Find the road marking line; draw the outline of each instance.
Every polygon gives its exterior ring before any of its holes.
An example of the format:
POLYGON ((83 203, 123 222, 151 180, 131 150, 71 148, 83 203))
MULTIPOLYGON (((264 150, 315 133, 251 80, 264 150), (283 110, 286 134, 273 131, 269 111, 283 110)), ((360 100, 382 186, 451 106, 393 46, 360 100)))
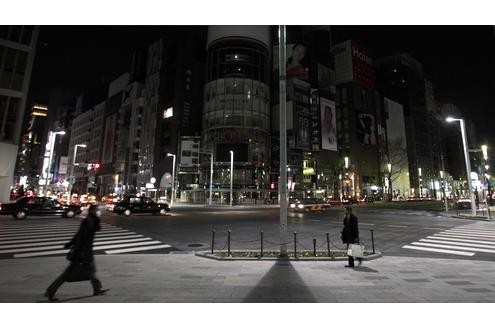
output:
MULTIPOLYGON (((11 243, 30 242, 54 241, 59 240, 61 243, 64 239, 66 242, 70 240, 70 238, 66 237, 55 237, 53 238, 41 238, 29 239, 10 241, 4 242, 0 242, 0 245, 13 244, 11 243)), ((128 238, 143 237, 143 235, 133 235, 135 234, 131 232, 125 234, 117 235, 117 237, 96 237, 94 241, 105 240, 121 239, 128 238)))
POLYGON ((138 251, 146 250, 150 250, 164 248, 169 248, 173 247, 169 245, 164 244, 166 245, 161 245, 145 247, 130 248, 124 249, 115 250, 105 251, 106 254, 115 254, 131 252, 138 251))
POLYGON ((480 235, 484 235, 495 236, 495 232, 476 231, 467 230, 455 229, 454 229, 450 229, 452 230, 448 230, 448 232, 464 233, 468 233, 480 235))
MULTIPOLYGON (((32 257, 48 255, 65 254, 69 251, 65 249, 61 250, 47 251, 38 252, 22 253, 18 253, 14 254, 14 258, 19 258, 32 257)), ((93 249, 96 250, 100 250, 118 248, 124 247, 141 246, 155 244, 160 243, 162 242, 156 241, 151 241, 149 242, 144 242, 140 243, 115 245, 94 247, 93 249)))
POLYGON ((62 228, 76 228, 81 225, 79 223, 77 224, 73 224, 69 225, 63 224, 65 225, 39 225, 35 227, 26 227, 6 228, 4 227, 0 228, 0 231, 5 232, 27 231, 43 229, 62 228))
POLYGON ((447 236, 453 236, 468 237, 484 239, 491 240, 495 240, 495 236, 490 236, 475 234, 458 233, 450 232, 440 232, 438 233, 447 236))
POLYGON ((452 241, 433 240, 429 239, 421 239, 418 241, 423 242, 427 242, 443 244, 455 245, 464 246, 482 247, 484 248, 495 249, 495 246, 485 245, 473 243, 454 242, 452 241))
POLYGON ((405 245, 407 246, 403 246, 402 248, 418 250, 433 252, 442 253, 452 254, 459 255, 470 256, 474 256, 475 254, 476 253, 457 251, 445 250, 422 247, 420 247, 405 245))
POLYGON ((480 252, 491 253, 495 253, 495 250, 482 249, 480 248, 468 247, 454 246, 435 244, 425 243, 417 242, 413 242, 412 245, 426 246, 442 248, 453 249, 463 250, 480 252))
MULTIPOLYGON (((16 252, 18 251, 12 248, 19 248, 20 250, 24 249, 29 250, 36 250, 34 249, 28 249, 25 247, 36 247, 52 245, 57 245, 62 246, 71 239, 66 239, 66 240, 46 242, 36 243, 19 244, 15 244, 4 246, 0 246, 0 250, 3 249, 7 251, 0 251, 0 253, 16 252)), ((119 237, 118 240, 102 241, 95 241, 94 245, 99 245, 112 244, 124 242, 131 242, 152 240, 152 238, 146 237, 142 236, 133 236, 119 237)))
MULTIPOLYGON (((32 232, 20 232, 4 234, 0 234, 0 238, 5 237, 26 236, 33 236, 45 234, 50 233, 73 233, 77 232, 77 229, 59 229, 57 230, 48 230, 32 232)), ((125 231, 129 231, 121 228, 114 228, 112 229, 107 229, 97 232, 98 233, 104 232, 125 231)))
MULTIPOLYGON (((56 238, 73 236, 74 234, 75 233, 72 233, 68 234, 50 234, 35 236, 31 236, 34 237, 52 237, 56 238)), ((117 232, 113 233, 108 233, 97 235, 97 236, 101 237, 106 236, 110 237, 111 236, 127 235, 132 234, 136 234, 133 232, 117 232)), ((11 242, 13 240, 17 240, 25 238, 30 236, 23 236, 21 237, 17 237, 1 238, 0 240, 0 244, 7 244, 3 241, 7 241, 11 242)))
POLYGON ((12 253, 25 252, 39 251, 55 249, 63 249, 63 245, 58 245, 54 246, 48 246, 38 247, 22 248, 16 249, 2 250, 1 249, 0 254, 12 253))
POLYGON ((461 230, 470 231, 487 232, 491 232, 495 233, 495 230, 489 229, 474 229, 458 227, 454 227, 456 228, 452 228, 451 230, 461 230))
POLYGON ((422 229, 429 230, 439 230, 440 231, 444 229, 442 228, 424 228, 422 229))
POLYGON ((482 244, 486 244, 495 245, 495 242, 486 241, 482 241, 474 239, 470 239, 454 238, 438 237, 432 236, 426 237, 430 239, 447 240, 455 241, 468 242, 473 242, 473 240, 474 240, 478 243, 482 244))
POLYGON ((308 221, 319 222, 322 220, 312 219, 308 219, 308 221))
POLYGON ((149 241, 147 242, 131 243, 114 245, 106 246, 101 246, 93 247, 93 250, 100 250, 117 248, 130 247, 137 246, 141 246, 157 244, 163 244, 159 241, 149 241))
POLYGON ((359 225, 366 225, 373 226, 376 224, 364 223, 359 223, 359 225))
POLYGON ((402 228, 406 228, 409 226, 395 225, 387 225, 389 227, 402 228))
POLYGON ((434 234, 434 236, 443 237, 461 238, 466 239, 476 240, 495 241, 495 239, 487 237, 477 237, 462 235, 451 234, 437 233, 438 234, 434 234))

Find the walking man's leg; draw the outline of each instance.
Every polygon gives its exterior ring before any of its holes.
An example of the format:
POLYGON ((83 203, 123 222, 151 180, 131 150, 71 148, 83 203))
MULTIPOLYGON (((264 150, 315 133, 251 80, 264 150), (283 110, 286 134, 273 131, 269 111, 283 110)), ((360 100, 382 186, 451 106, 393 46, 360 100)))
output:
POLYGON ((51 300, 55 300, 54 296, 60 286, 65 282, 68 275, 70 271, 71 265, 69 265, 60 276, 53 281, 47 289, 45 293, 45 296, 49 298, 51 300))

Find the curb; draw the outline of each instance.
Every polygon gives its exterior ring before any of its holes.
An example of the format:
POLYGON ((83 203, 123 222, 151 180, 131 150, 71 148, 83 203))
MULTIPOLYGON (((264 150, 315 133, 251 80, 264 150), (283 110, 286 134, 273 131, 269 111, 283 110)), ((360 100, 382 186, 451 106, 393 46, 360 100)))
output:
MULTIPOLYGON (((211 251, 199 251, 194 253, 195 256, 206 258, 219 261, 343 261, 347 261, 348 257, 309 257, 287 258, 263 257, 223 257, 215 255, 215 253, 211 254, 211 251)), ((382 253, 380 251, 376 251, 375 254, 369 254, 362 258, 363 261, 368 261, 376 259, 382 257, 382 253)), ((257 252, 250 250, 234 250, 231 252, 257 252)))

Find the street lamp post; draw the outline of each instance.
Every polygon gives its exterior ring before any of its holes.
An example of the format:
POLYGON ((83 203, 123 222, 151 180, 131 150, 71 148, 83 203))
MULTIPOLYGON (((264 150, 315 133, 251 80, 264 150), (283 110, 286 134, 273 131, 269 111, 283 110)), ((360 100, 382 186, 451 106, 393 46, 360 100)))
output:
POLYGON ((54 150, 55 140, 57 135, 65 135, 66 131, 62 131, 54 132, 50 131, 51 136, 50 145, 50 152, 47 170, 45 185, 46 191, 45 189, 45 194, 47 193, 49 184, 50 184, 52 179, 50 176, 50 174, 52 162, 54 150))
POLYGON ((167 153, 167 157, 173 157, 173 161, 172 176, 172 192, 170 206, 171 208, 173 205, 173 204, 175 196, 175 172, 176 160, 176 156, 175 154, 167 153))
POLYGON ((279 167, 279 174, 280 174, 278 191, 280 200, 280 251, 280 257, 287 257, 287 209, 288 205, 287 188, 287 120, 286 103, 287 99, 286 90, 286 25, 280 25, 278 30, 279 44, 279 62, 278 60, 279 70, 279 146, 280 150, 279 167))
POLYGON ((470 159, 469 154, 467 137, 465 128, 465 124, 464 119, 458 119, 449 117, 445 120, 450 123, 450 122, 459 121, 460 123, 461 132, 463 144, 464 153, 466 169, 467 176, 468 190, 470 196, 471 202, 471 207, 472 215, 476 217, 476 206, 475 197, 472 189, 471 172, 470 159))
POLYGON ((204 153, 210 155, 210 175, 209 194, 209 204, 211 207, 212 203, 212 195, 213 171, 213 153, 212 151, 204 150, 200 150, 201 153, 204 153))
POLYGON ((230 205, 232 208, 233 204, 233 167, 234 153, 231 149, 230 152, 231 163, 230 168, 230 205))
POLYGON ((73 162, 71 167, 69 179, 70 184, 68 185, 70 186, 68 196, 68 201, 67 199, 68 204, 71 204, 71 198, 73 186, 74 182, 72 180, 74 179, 73 174, 74 176, 74 166, 78 165, 78 163, 76 163, 77 147, 85 148, 88 146, 85 144, 76 144, 74 148, 73 158, 73 162))

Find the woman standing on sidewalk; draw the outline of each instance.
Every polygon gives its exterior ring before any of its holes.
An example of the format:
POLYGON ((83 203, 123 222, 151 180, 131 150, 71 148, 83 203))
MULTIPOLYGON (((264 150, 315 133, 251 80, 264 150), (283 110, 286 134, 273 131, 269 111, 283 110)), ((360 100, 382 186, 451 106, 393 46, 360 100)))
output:
POLYGON ((53 297, 60 286, 69 279, 69 277, 82 268, 87 272, 82 272, 91 282, 93 289, 93 296, 103 294, 109 289, 102 289, 102 285, 100 281, 96 276, 96 268, 94 263, 93 246, 94 237, 95 233, 101 229, 100 222, 101 211, 99 210, 97 205, 90 205, 88 212, 88 216, 82 220, 79 229, 74 237, 63 247, 67 249, 71 248, 67 258, 71 263, 65 270, 46 290, 45 295, 50 301, 58 300, 53 297))
MULTIPOLYGON (((359 237, 358 220, 356 216, 352 212, 352 206, 345 206, 345 214, 343 222, 344 227, 341 233, 341 237, 344 244, 346 244, 348 250, 350 244, 359 243, 359 237)), ((348 265, 345 267, 354 267, 354 256, 348 256, 348 265)), ((362 261, 361 258, 357 258, 360 265, 362 261)))

